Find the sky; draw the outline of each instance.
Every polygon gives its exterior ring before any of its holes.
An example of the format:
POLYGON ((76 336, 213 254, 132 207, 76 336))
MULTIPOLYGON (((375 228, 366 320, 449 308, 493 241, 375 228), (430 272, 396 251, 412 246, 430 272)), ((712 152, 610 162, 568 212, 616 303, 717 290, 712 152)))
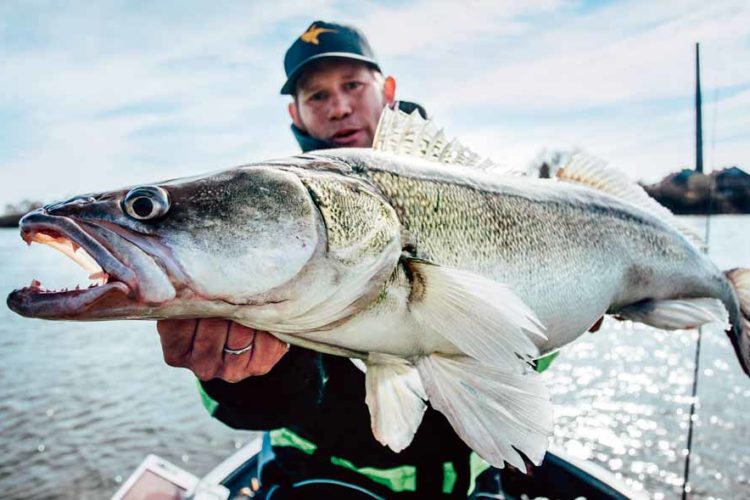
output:
POLYGON ((356 24, 367 34, 385 72, 397 78, 397 97, 421 103, 446 132, 485 155, 515 168, 526 168, 548 152, 581 148, 628 173, 631 178, 652 182, 675 170, 694 166, 694 43, 701 42, 705 169, 738 165, 750 171, 750 1, 570 1, 566 0, 358 2, 325 1, 75 1, 3 0, 0 4, 0 207, 26 199, 49 202, 75 195, 196 174, 298 153, 286 108, 289 98, 278 94, 284 79, 282 59, 287 48, 315 19, 356 24))

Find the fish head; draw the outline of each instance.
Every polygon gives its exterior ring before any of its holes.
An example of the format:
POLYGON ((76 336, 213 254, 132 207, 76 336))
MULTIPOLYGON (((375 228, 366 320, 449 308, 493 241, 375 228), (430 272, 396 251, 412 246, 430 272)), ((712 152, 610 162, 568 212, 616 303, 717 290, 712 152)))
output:
POLYGON ((94 286, 54 291, 44 290, 35 279, 30 286, 10 293, 8 307, 24 316, 51 319, 84 320, 186 318, 215 317, 239 320, 253 327, 280 332, 305 330, 330 324, 349 314, 377 294, 400 256, 398 225, 392 208, 373 202, 378 197, 343 177, 307 178, 294 169, 272 164, 257 164, 199 177, 149 184, 93 195, 84 195, 43 207, 26 215, 19 224, 24 241, 43 243, 62 251, 91 273, 94 286))
POLYGON ((64 291, 45 291, 35 282, 29 287, 14 291, 8 298, 9 307, 21 315, 51 319, 108 319, 176 317, 204 317, 223 314, 235 306, 285 300, 273 291, 294 278, 311 258, 320 244, 322 225, 309 194, 298 178, 280 169, 261 166, 248 166, 211 175, 139 186, 99 194, 78 196, 63 202, 51 204, 27 214, 20 222, 21 235, 29 244, 35 242, 48 244, 62 251, 90 272, 96 286, 64 291))

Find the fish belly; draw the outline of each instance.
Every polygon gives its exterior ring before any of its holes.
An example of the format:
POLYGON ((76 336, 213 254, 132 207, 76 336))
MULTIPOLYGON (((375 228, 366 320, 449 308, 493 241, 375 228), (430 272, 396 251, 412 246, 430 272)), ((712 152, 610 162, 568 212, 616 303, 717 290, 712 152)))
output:
POLYGON ((403 267, 399 266, 375 302, 368 307, 345 322, 330 329, 310 332, 301 335, 307 340, 332 344, 359 352, 387 354, 407 359, 431 354, 437 352, 448 354, 460 354, 456 347, 437 333, 427 329, 415 319, 408 307, 411 285, 404 272, 403 267))

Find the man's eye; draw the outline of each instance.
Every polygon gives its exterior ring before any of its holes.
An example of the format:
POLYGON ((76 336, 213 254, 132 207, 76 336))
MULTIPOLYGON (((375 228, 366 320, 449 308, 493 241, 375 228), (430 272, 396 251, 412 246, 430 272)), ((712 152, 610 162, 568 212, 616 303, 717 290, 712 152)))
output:
POLYGON ((312 94, 309 99, 312 101, 321 101, 325 99, 326 97, 326 93, 324 92, 319 92, 312 94))
POLYGON ((355 81, 351 81, 353 82, 348 82, 345 84, 345 88, 348 90, 353 90, 359 88, 362 84, 361 82, 355 81))

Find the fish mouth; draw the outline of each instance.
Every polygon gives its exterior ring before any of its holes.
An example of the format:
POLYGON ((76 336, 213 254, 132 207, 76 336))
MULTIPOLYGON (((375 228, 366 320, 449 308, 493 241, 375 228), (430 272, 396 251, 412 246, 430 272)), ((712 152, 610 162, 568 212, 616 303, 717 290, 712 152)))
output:
POLYGON ((114 232, 88 222, 76 221, 69 217, 50 215, 42 208, 28 214, 19 222, 21 237, 27 244, 38 243, 47 245, 63 253, 89 273, 90 284, 69 289, 55 290, 44 289, 38 280, 33 279, 29 286, 12 291, 6 300, 9 308, 22 316, 49 319, 116 319, 139 316, 136 311, 174 297, 175 291, 170 282, 166 288, 164 282, 167 277, 163 270, 159 269, 162 279, 154 276, 154 269, 144 269, 150 260, 153 267, 158 267, 153 259, 136 246, 114 232))

